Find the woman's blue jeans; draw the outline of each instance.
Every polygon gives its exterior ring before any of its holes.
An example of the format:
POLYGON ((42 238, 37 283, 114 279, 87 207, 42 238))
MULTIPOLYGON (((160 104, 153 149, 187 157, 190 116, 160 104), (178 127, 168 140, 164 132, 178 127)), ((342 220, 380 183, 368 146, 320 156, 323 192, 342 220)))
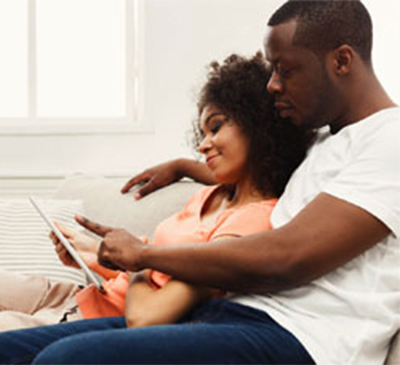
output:
POLYGON ((314 361, 297 339, 263 312, 221 299, 214 299, 195 309, 186 319, 178 324, 127 329, 123 317, 87 320, 23 330, 0 333, 0 364, 24 364, 32 362, 36 364, 244 364, 310 364, 314 361))

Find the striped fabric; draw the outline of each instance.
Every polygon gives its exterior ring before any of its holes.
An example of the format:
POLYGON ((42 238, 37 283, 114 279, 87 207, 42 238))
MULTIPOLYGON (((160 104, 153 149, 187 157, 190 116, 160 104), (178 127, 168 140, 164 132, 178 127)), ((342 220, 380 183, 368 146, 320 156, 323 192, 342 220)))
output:
MULTIPOLYGON (((23 274, 43 275, 54 281, 65 281, 83 285, 87 283, 85 275, 82 271, 64 266, 59 259, 48 236, 49 230, 46 224, 33 207, 28 199, 0 199, 0 268, 4 270, 14 271, 23 274)), ((78 228, 73 219, 74 214, 83 210, 81 201, 71 200, 64 200, 45 199, 38 200, 42 208, 51 219, 56 220, 72 228, 78 228)))

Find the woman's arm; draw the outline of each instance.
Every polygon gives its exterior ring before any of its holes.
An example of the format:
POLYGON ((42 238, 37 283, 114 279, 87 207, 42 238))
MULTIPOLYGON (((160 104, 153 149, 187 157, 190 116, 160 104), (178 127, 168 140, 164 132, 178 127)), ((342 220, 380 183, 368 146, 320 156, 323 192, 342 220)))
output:
POLYGON ((155 289, 151 288, 148 281, 149 279, 146 274, 140 273, 135 276, 126 296, 126 307, 125 316, 128 327, 140 327, 175 323, 199 303, 207 299, 212 295, 213 291, 207 288, 194 286, 175 280, 171 280, 160 289, 155 289))
MULTIPOLYGON (((174 279, 170 280, 161 289, 153 289, 150 285, 149 271, 146 271, 132 276, 133 279, 132 284, 128 290, 126 298, 126 309, 125 314, 128 327, 139 327, 175 323, 194 308, 195 306, 217 294, 220 295, 222 291, 202 286, 191 285, 174 279)), ((214 242, 234 237, 229 235, 225 235, 212 241, 214 242)))

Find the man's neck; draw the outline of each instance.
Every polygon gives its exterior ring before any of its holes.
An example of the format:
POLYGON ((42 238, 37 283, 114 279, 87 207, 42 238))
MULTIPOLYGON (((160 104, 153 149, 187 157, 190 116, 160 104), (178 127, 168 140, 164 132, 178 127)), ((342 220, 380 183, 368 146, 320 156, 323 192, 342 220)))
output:
POLYGON ((350 99, 347 110, 334 122, 330 124, 331 132, 333 135, 347 126, 354 124, 382 110, 397 106, 395 102, 391 99, 375 76, 373 75, 363 81, 365 82, 357 84, 357 90, 350 94, 355 96, 350 99))

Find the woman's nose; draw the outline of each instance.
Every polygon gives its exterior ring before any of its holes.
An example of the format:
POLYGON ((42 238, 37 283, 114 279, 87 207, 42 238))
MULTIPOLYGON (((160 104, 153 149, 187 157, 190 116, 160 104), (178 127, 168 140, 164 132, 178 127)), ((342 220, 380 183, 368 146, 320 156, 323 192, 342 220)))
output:
POLYGON ((204 137, 199 146, 198 151, 203 154, 205 154, 211 147, 211 142, 210 138, 206 136, 207 137, 204 137))

